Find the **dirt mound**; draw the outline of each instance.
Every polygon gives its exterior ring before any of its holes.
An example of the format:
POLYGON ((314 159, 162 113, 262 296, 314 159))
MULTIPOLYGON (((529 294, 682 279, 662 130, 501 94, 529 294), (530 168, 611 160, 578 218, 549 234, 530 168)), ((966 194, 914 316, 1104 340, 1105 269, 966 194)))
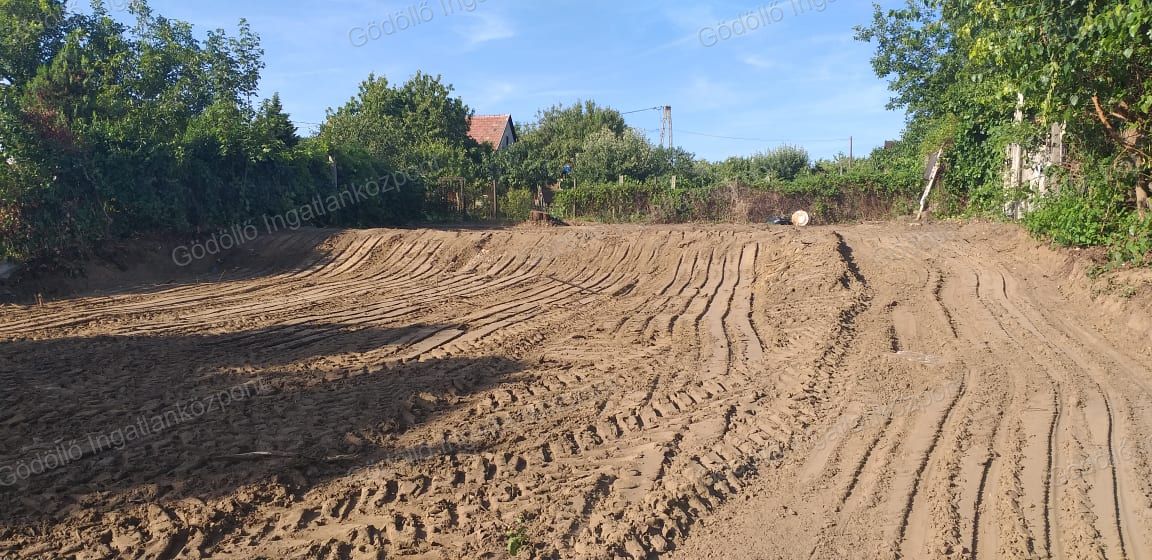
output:
POLYGON ((685 541, 675 558, 728 558, 730 549, 757 558, 1147 558, 1152 551, 1152 421, 1146 405, 1152 396, 1151 348, 1143 333, 1126 328, 1139 303, 1115 315, 1091 298, 1092 284, 1071 272, 1069 254, 1044 247, 1010 225, 974 224, 913 227, 882 225, 845 229, 844 235, 871 290, 874 306, 856 322, 861 335, 849 352, 842 373, 851 391, 829 401, 810 430, 813 437, 747 492, 751 500, 728 503, 704 528, 685 541))
POLYGON ((106 242, 85 255, 71 260, 60 258, 50 264, 35 262, 13 268, 10 274, 0 274, 0 296, 6 296, 9 302, 0 297, 0 303, 29 303, 58 300, 78 297, 145 291, 182 285, 241 280, 292 268, 325 248, 325 240, 338 234, 335 230, 305 229, 301 231, 264 234, 258 230, 233 230, 201 236, 190 236, 186 238, 146 239, 106 242))
POLYGON ((1012 557, 1143 557, 1152 524, 1147 401, 1152 378, 1115 324, 1085 322, 1053 258, 1005 237, 1007 230, 885 225, 838 229, 753 227, 627 227, 519 228, 510 230, 306 232, 272 238, 212 281, 116 291, 0 311, 0 508, 0 557, 494 558, 520 546, 537 558, 645 558, 682 548, 682 557, 1012 557))

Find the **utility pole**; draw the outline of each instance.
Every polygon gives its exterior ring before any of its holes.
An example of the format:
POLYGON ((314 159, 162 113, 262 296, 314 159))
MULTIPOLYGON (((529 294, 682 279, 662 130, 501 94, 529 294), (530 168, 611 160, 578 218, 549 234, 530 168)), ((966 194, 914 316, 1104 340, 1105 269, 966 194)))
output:
POLYGON ((850 136, 849 141, 849 162, 848 166, 850 172, 852 168, 854 161, 854 137, 850 136))
POLYGON ((674 146, 672 119, 672 106, 663 106, 663 116, 661 126, 661 131, 660 146, 670 149, 674 146))

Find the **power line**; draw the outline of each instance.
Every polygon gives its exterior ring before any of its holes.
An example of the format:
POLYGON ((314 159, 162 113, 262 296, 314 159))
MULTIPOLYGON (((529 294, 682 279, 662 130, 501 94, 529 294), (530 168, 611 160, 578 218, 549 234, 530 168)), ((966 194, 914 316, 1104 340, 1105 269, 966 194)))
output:
MULTIPOLYGON (((679 133, 722 139, 768 143, 807 143, 836 142, 849 141, 849 138, 803 139, 793 139, 789 140, 779 139, 768 139, 726 136, 694 132, 678 129, 679 133)), ((641 130, 651 133, 657 133, 661 131, 657 129, 646 128, 641 130)))
POLYGON ((849 137, 839 138, 811 139, 795 139, 789 140, 756 138, 727 136, 696 132, 680 129, 678 132, 685 134, 721 139, 772 143, 786 143, 790 142, 801 143, 837 142, 850 141, 849 137))
POLYGON ((646 108, 637 110, 620 113, 622 115, 626 115, 643 112, 650 111, 659 110, 663 110, 665 106, 658 106, 656 107, 646 108))

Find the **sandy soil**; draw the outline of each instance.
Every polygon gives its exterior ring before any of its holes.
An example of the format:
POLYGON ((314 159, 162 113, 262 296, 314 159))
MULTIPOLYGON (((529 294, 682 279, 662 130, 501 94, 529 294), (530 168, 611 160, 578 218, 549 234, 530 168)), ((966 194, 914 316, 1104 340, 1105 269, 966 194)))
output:
POLYGON ((1144 287, 1103 294, 1084 278, 1074 261, 1037 245, 1009 226, 875 224, 840 228, 696 227, 590 227, 465 231, 312 231, 261 239, 201 270, 212 279, 133 287, 133 279, 164 277, 153 270, 123 272, 114 287, 36 306, 0 306, 0 558, 508 558, 510 545, 521 558, 982 558, 1152 559, 1152 326, 1144 287))

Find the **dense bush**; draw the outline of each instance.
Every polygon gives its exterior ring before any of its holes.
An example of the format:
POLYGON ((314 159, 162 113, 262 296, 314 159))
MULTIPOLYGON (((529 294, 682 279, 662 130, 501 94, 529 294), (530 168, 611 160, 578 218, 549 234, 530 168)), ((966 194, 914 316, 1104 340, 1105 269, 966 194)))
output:
POLYGON ((197 40, 191 25, 154 14, 145 1, 133 1, 129 8, 137 23, 128 27, 113 20, 99 1, 90 14, 70 13, 62 0, 10 0, 0 3, 0 205, 0 259, 22 260, 71 254, 103 239, 149 232, 204 232, 284 213, 362 185, 377 184, 384 193, 314 213, 306 223, 322 226, 374 226, 404 223, 421 217, 422 185, 430 166, 416 163, 436 159, 436 169, 459 174, 480 158, 472 145, 462 147, 468 111, 438 80, 419 74, 401 88, 386 88, 371 80, 364 86, 384 89, 399 108, 359 137, 343 133, 354 119, 344 110, 334 112, 322 138, 301 140, 277 97, 253 104, 263 62, 259 39, 242 20, 236 37, 218 29, 197 40), (399 136, 412 140, 394 150, 377 149, 374 140, 399 136), (385 178, 403 177, 401 189, 386 188, 385 178), (419 129, 421 136, 404 132, 419 129))
POLYGON ((1040 201, 1037 209, 1026 217, 1025 223, 1032 232, 1047 234, 1057 243, 1064 246, 1085 247, 1105 244, 1115 236, 1117 223, 1109 214, 1117 211, 1122 198, 1118 198, 1102 189, 1092 188, 1089 192, 1083 193, 1069 189, 1040 201))
POLYGON ((651 181, 644 183, 633 182, 599 183, 566 189, 557 194, 553 206, 556 211, 568 217, 588 218, 608 222, 678 223, 695 221, 736 222, 763 222, 775 216, 787 215, 796 210, 807 209, 820 223, 832 223, 852 220, 887 218, 895 211, 909 208, 911 197, 906 189, 894 184, 890 176, 875 171, 843 175, 805 174, 790 182, 782 182, 770 187, 748 187, 733 181, 702 187, 684 187, 672 188, 669 182, 651 181))
POLYGON ((499 209, 503 218, 515 222, 522 222, 528 220, 533 209, 534 194, 530 191, 525 189, 510 189, 501 198, 499 209))
MULTIPOLYGON (((1027 184, 1015 190, 1005 188, 1005 163, 1008 146, 1016 144, 1033 153, 1047 149, 1044 142, 1053 125, 1065 126, 1063 169, 1047 169, 1054 197, 1040 201, 1026 223, 1032 232, 1066 246, 1112 245, 1114 254, 1141 261, 1147 252, 1147 230, 1134 213, 1135 187, 1152 178, 1148 155, 1152 149, 1152 3, 1121 0, 1070 2, 1055 0, 908 0, 905 6, 889 10, 876 5, 872 24, 858 28, 857 38, 877 44, 872 63, 878 76, 890 78, 893 95, 890 107, 907 109, 911 118, 902 143, 918 146, 921 157, 944 147, 947 170, 937 203, 945 213, 1003 216, 1006 207, 1015 207, 1036 197, 1027 184), (1136 155, 1145 161, 1129 176, 1108 175, 1107 169, 1136 155)), ((917 165, 913 158, 905 158, 904 165, 917 165)))
POLYGON ((654 190, 654 186, 626 180, 623 184, 618 182, 585 184, 563 190, 556 194, 552 205, 566 216, 595 218, 604 221, 615 222, 641 220, 649 211, 649 206, 654 190))
POLYGON ((425 185, 461 185, 467 208, 432 208, 433 218, 465 219, 487 214, 495 196, 510 219, 527 218, 535 188, 562 187, 555 203, 567 213, 614 221, 760 220, 768 213, 808 207, 827 220, 853 218, 855 204, 874 214, 873 202, 904 195, 915 178, 881 152, 846 171, 843 161, 811 163, 807 151, 787 146, 713 165, 681 149, 657 147, 640 132, 627 127, 620 112, 588 102, 542 110, 536 123, 520 125, 520 143, 496 153, 467 137, 470 110, 440 78, 419 73, 404 83, 392 86, 384 77, 370 76, 346 104, 331 110, 315 138, 300 138, 277 96, 256 103, 263 54, 258 36, 241 20, 235 36, 218 29, 197 35, 190 24, 156 15, 144 0, 129 4, 133 25, 117 23, 98 0, 89 15, 69 11, 63 0, 0 0, 0 258, 17 260, 72 255, 104 239, 154 233, 208 234, 217 228, 272 218, 332 200, 345 200, 321 212, 301 211, 303 223, 319 226, 388 226, 425 218, 425 185), (341 193, 371 184, 384 192, 367 198, 340 199, 341 193))

